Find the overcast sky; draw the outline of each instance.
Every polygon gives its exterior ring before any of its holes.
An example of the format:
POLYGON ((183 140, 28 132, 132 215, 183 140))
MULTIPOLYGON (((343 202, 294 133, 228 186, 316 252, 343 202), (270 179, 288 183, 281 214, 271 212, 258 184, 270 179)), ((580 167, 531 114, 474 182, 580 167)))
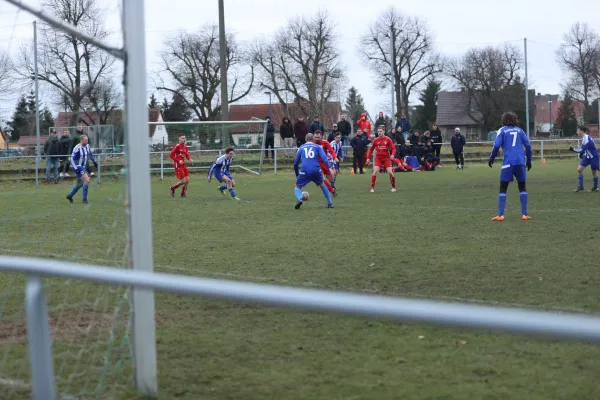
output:
MULTIPOLYGON (((446 55, 458 55, 473 47, 511 43, 522 46, 524 37, 528 37, 528 58, 530 87, 541 93, 559 93, 563 74, 555 59, 555 52, 564 34, 574 22, 586 22, 600 32, 600 8, 595 0, 572 0, 566 3, 558 0, 504 0, 500 1, 482 0, 424 0, 409 2, 391 2, 387 0, 354 1, 350 0, 330 0, 326 2, 314 0, 291 1, 287 0, 225 0, 226 28, 229 33, 234 33, 239 41, 251 40, 259 36, 268 36, 286 24, 288 19, 298 15, 309 15, 321 9, 329 11, 337 24, 342 61, 349 78, 349 83, 357 88, 364 98, 367 109, 373 115, 380 110, 390 112, 391 93, 375 89, 373 76, 357 59, 357 48, 360 36, 381 11, 395 3, 406 15, 418 16, 426 20, 435 36, 438 50, 446 55)), ((166 0, 145 0, 147 61, 149 71, 158 69, 157 53, 161 50, 165 38, 180 31, 194 31, 204 24, 218 22, 218 1, 166 0)), ((0 46, 14 54, 21 45, 32 40, 32 16, 0 0, 0 46)), ((119 42, 120 21, 118 0, 97 0, 105 9, 107 28, 114 33, 113 41, 119 42)), ((3 103, 0 108, 4 120, 15 106, 2 95, 3 103)), ((266 95, 255 95, 251 101, 268 102, 266 95)), ((445 84, 443 89, 452 89, 451 84, 445 84)), ((28 0, 33 5, 38 0, 28 0)), ((49 96, 44 92, 42 98, 49 96)))

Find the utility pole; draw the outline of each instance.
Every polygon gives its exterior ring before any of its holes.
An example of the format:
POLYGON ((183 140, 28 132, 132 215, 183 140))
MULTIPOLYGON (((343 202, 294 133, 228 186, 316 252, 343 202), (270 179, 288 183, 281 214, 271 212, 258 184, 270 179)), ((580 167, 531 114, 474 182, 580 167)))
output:
MULTIPOLYGON (((228 92, 227 71, 226 59, 227 55, 227 48, 225 28, 224 5, 224 0, 218 0, 219 16, 219 33, 220 55, 221 90, 221 121, 229 121, 229 116, 228 92)), ((226 147, 230 145, 229 133, 223 123, 222 130, 222 140, 221 145, 226 147)))
POLYGON ((527 137, 530 138, 530 125, 529 102, 529 97, 528 74, 528 67, 527 56, 528 58, 527 49, 527 40, 525 37, 524 42, 524 49, 525 71, 525 99, 526 111, 525 109, 526 115, 526 129, 527 137))
POLYGON ((37 36, 37 25, 36 21, 33 22, 34 36, 34 65, 35 63, 34 71, 35 93, 36 111, 35 109, 36 129, 36 171, 35 175, 36 181, 36 185, 40 184, 39 183, 38 171, 41 161, 40 125, 39 104, 39 93, 38 70, 38 59, 37 36))
POLYGON ((392 122, 392 126, 394 126, 396 119, 395 114, 396 116, 395 103, 395 40, 393 26, 391 26, 390 33, 390 55, 391 77, 391 98, 392 112, 391 116, 392 122))

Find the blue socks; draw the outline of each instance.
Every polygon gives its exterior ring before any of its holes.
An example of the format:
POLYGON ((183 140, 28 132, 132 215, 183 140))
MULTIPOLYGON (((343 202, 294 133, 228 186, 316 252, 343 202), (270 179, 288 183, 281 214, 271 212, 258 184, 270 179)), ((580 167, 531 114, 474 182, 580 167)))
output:
POLYGON ((504 214, 506 203, 506 193, 499 193, 498 198, 498 216, 503 216, 504 214))
POLYGON ((584 180, 583 175, 579 175, 578 178, 579 187, 583 187, 584 185, 584 180))
POLYGON ((229 192, 232 198, 236 197, 236 196, 235 192, 233 188, 229 189, 229 192))
POLYGON ((322 185, 321 188, 324 195, 327 201, 327 203, 328 205, 332 204, 331 195, 328 189, 325 185, 322 185))
POLYGON ((522 211, 522 215, 527 215, 528 193, 526 192, 520 192, 519 196, 520 198, 521 205, 522 211))
POLYGON ((226 186, 228 185, 224 184, 220 186, 219 189, 219 190, 223 191, 228 187, 226 186))
POLYGON ((294 191, 297 201, 302 201, 302 190, 300 188, 296 187, 295 186, 295 191, 294 191))
POLYGON ((83 191, 82 200, 87 200, 88 190, 88 185, 83 185, 83 191))
POLYGON ((73 187, 70 193, 69 192, 69 197, 72 197, 77 193, 81 186, 79 182, 77 182, 73 187))
POLYGON ((593 179, 594 184, 593 188, 596 189, 598 188, 598 183, 599 179, 598 176, 594 176, 593 179))

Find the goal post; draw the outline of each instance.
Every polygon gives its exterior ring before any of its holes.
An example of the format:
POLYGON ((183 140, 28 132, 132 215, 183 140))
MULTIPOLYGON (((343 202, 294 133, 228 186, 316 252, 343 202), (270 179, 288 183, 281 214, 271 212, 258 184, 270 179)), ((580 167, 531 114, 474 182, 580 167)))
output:
POLYGON ((217 157, 228 147, 233 147, 236 154, 231 168, 260 176, 263 172, 263 166, 264 162, 267 121, 256 118, 251 120, 237 121, 191 121, 149 122, 150 140, 150 146, 152 151, 151 164, 151 171, 156 172, 160 171, 162 177, 164 172, 174 173, 168 154, 170 150, 178 141, 180 136, 185 136, 187 145, 194 163, 190 168, 191 171, 200 170, 207 170, 217 157), (229 141, 226 144, 223 138, 229 141))

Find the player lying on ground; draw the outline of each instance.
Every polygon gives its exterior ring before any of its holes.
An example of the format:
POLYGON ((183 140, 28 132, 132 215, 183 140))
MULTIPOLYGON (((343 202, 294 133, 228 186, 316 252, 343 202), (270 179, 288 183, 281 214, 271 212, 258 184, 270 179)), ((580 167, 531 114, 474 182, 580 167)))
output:
POLYGON ((516 177, 518 183, 519 193, 522 211, 522 220, 530 220, 527 210, 528 196, 526 189, 526 167, 528 172, 532 166, 531 161, 532 155, 532 151, 530 143, 525 133, 517 125, 517 115, 511 112, 503 113, 501 121, 502 127, 498 132, 488 164, 491 169, 500 148, 503 150, 503 160, 500 177, 500 192, 498 198, 498 213, 496 217, 492 218, 493 221, 504 221, 504 214, 506 202, 506 195, 509 184, 516 177), (525 147, 525 156, 523 151, 525 147))
POLYGON ((432 145, 430 141, 426 143, 425 150, 423 157, 423 161, 421 164, 421 170, 430 171, 434 171, 437 166, 439 165, 440 159, 439 157, 435 156, 435 150, 432 145))
POLYGON ((294 162, 294 169, 296 176, 295 194, 297 201, 294 209, 299 209, 303 203, 302 188, 311 182, 320 187, 327 202, 327 208, 333 208, 330 192, 324 182, 322 171, 322 162, 327 162, 327 156, 321 146, 314 143, 314 138, 313 134, 308 133, 305 138, 306 142, 298 150, 294 162), (301 162, 301 170, 298 169, 301 162))
POLYGON ((395 157, 396 150, 392 140, 386 136, 383 128, 378 128, 377 133, 378 137, 374 139, 370 148, 367 154, 367 163, 369 163, 374 150, 376 150, 372 179, 371 177, 371 185, 370 192, 374 192, 377 176, 381 168, 385 168, 388 173, 392 187, 391 191, 395 193, 396 189, 395 178, 391 160, 395 157))
POLYGON ((179 137, 179 143, 173 147, 170 153, 170 158, 173 159, 175 172, 178 182, 174 185, 170 187, 170 193, 173 198, 175 194, 175 191, 178 187, 183 186, 181 192, 181 197, 185 199, 189 180, 189 172, 186 164, 186 160, 192 163, 186 143, 186 139, 183 135, 179 137))
POLYGON ((234 150, 232 147, 228 147, 223 155, 219 156, 211 166, 208 173, 208 179, 209 183, 214 175, 218 182, 223 184, 218 189, 224 196, 226 188, 231 196, 232 200, 241 200, 236 195, 234 188, 235 188, 236 184, 230 173, 230 167, 234 154, 234 150))
POLYGON ((598 178, 597 174, 600 166, 600 155, 591 136, 587 134, 587 128, 584 126, 578 126, 577 135, 582 138, 582 147, 577 149, 571 147, 568 149, 579 154, 581 161, 577 169, 578 175, 578 187, 574 192, 579 192, 584 190, 583 177, 583 170, 589 165, 591 169, 593 177, 593 187, 589 192, 598 192, 598 178))
POLYGON ((89 176, 86 167, 88 164, 88 160, 92 161, 95 168, 99 167, 93 155, 88 143, 89 138, 85 135, 82 135, 80 139, 80 143, 74 147, 71 156, 71 166, 76 174, 77 181, 71 191, 66 197, 73 204, 73 196, 77 193, 80 188, 83 188, 82 193, 82 199, 83 203, 88 203, 87 197, 88 195, 89 176))
MULTIPOLYGON (((392 160, 392 164, 397 166, 393 169, 394 171, 395 172, 411 172, 415 170, 402 158, 395 158, 392 160)), ((380 173, 382 173, 386 172, 386 168, 384 166, 380 166, 380 173)))
POLYGON ((335 197, 337 194, 332 184, 334 183, 335 179, 335 172, 333 168, 333 163, 339 162, 339 160, 333 149, 328 141, 322 139, 322 134, 320 130, 316 130, 313 137, 316 144, 322 147, 328 159, 324 162, 320 162, 321 169, 323 174, 328 180, 324 180, 324 184, 335 197))

